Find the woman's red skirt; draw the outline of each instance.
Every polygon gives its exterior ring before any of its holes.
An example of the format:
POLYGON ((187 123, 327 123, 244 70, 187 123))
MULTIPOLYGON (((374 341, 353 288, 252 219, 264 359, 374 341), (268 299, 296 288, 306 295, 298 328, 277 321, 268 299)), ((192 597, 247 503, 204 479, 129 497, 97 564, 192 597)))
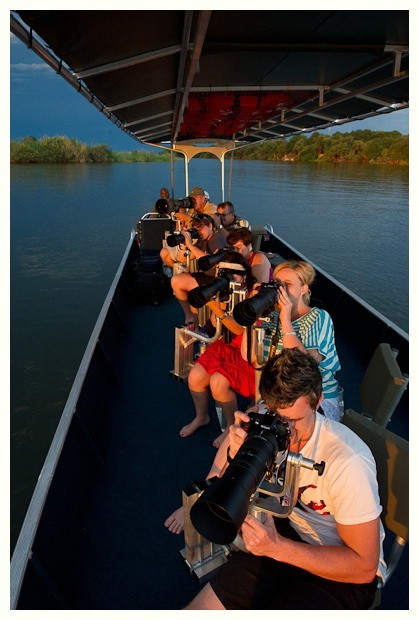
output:
POLYGON ((232 389, 242 395, 249 398, 254 399, 255 395, 255 373, 254 368, 247 363, 242 357, 240 349, 240 345, 242 336, 241 335, 234 338, 232 342, 227 344, 224 340, 220 339, 209 345, 203 354, 197 359, 197 363, 199 363, 210 376, 216 372, 218 372, 228 380, 232 389))

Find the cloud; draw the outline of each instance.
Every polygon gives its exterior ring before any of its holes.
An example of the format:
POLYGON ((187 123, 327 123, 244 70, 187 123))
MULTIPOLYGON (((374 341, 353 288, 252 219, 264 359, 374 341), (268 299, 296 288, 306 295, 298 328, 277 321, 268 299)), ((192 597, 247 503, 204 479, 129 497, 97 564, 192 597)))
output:
POLYGON ((48 78, 51 76, 55 76, 55 73, 51 67, 45 63, 12 63, 10 66, 10 70, 11 82, 16 84, 30 81, 34 79, 39 80, 39 78, 48 78))
POLYGON ((53 69, 45 63, 15 63, 10 65, 11 71, 26 72, 32 72, 45 71, 49 72, 54 73, 53 69))

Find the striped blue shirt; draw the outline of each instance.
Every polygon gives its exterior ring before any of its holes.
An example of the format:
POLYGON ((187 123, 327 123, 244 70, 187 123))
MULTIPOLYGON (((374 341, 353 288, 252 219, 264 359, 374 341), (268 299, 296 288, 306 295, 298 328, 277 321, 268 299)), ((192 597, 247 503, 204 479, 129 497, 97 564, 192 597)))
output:
MULTIPOLYGON (((334 398, 338 397, 338 382, 335 378, 335 373, 341 368, 335 345, 334 326, 331 318, 327 311, 314 307, 309 312, 291 323, 297 336, 301 341, 306 349, 317 349, 323 358, 319 364, 319 368, 322 377, 323 393, 325 399, 334 398)), ((270 316, 271 320, 269 323, 262 323, 262 327, 270 327, 271 331, 275 330, 278 318, 278 311, 274 311, 270 316)), ((271 336, 267 336, 264 340, 263 345, 263 350, 264 358, 267 359, 271 342, 271 336)), ((279 332, 279 340, 276 349, 276 355, 283 349, 282 336, 279 332)))

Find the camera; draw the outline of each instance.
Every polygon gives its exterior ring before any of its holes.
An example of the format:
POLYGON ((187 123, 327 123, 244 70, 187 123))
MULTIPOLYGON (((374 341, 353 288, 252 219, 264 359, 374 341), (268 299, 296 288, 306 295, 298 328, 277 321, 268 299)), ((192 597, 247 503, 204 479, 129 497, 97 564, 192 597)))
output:
POLYGON ((269 283, 262 283, 259 292, 254 296, 244 300, 236 305, 233 311, 233 317, 238 324, 244 326, 249 326, 254 324, 262 315, 267 314, 274 309, 276 299, 280 284, 277 280, 269 283))
POLYGON ((155 206, 156 211, 161 215, 165 215, 169 213, 174 213, 178 212, 180 208, 194 208, 196 203, 194 197, 187 197, 180 199, 176 200, 172 198, 164 199, 162 198, 156 201, 155 206))
POLYGON ((193 505, 190 512, 191 521, 195 529, 205 538, 211 542, 219 544, 228 544, 234 541, 248 512, 251 498, 265 477, 270 477, 275 467, 276 456, 280 452, 286 453, 282 460, 284 464, 289 448, 289 441, 290 431, 287 423, 280 420, 276 413, 270 412, 261 414, 249 412, 250 422, 241 424, 248 432, 248 436, 225 472, 221 478, 214 478, 207 482, 208 486, 193 505))
MULTIPOLYGON (((168 246, 174 247, 182 243, 184 243, 185 239, 184 235, 180 232, 175 232, 167 236, 166 241, 168 246)), ((191 229, 187 229, 193 241, 199 239, 199 231, 193 228, 191 229)))
POLYGON ((228 295, 231 281, 231 275, 227 274, 220 270, 218 276, 214 277, 211 281, 206 284, 196 287, 188 292, 188 301, 191 306, 197 308, 201 308, 213 297, 218 293, 220 293, 220 297, 228 295))

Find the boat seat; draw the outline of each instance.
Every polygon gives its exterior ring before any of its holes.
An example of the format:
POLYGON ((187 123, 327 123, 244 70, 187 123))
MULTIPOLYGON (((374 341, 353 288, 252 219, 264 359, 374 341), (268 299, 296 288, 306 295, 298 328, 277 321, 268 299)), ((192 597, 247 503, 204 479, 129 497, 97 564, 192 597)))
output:
POLYGON ((171 218, 159 216, 156 214, 151 212, 143 215, 141 219, 137 223, 137 235, 142 249, 147 250, 161 250, 162 246, 162 242, 165 237, 166 231, 173 232, 174 224, 171 218))
POLYGON ((252 247, 254 251, 260 251, 261 244, 263 237, 266 233, 267 232, 265 227, 263 226, 253 226, 251 231, 252 233, 253 238, 252 243, 252 247))
POLYGON ((396 359, 397 352, 392 349, 388 343, 380 343, 376 349, 367 368, 361 383, 359 392, 360 396, 362 414, 370 418, 376 423, 384 427, 387 425, 408 383, 408 377, 402 374, 396 359))
MULTIPOLYGON (((409 495, 408 473, 409 469, 409 442, 391 432, 382 426, 349 408, 344 414, 342 422, 360 437, 370 448, 376 462, 380 499, 383 510, 381 517, 386 528, 395 535, 394 541, 389 554, 385 559, 387 564, 387 582, 395 570, 408 539, 409 495)), ((379 582, 373 608, 379 607, 383 584, 379 582)))

